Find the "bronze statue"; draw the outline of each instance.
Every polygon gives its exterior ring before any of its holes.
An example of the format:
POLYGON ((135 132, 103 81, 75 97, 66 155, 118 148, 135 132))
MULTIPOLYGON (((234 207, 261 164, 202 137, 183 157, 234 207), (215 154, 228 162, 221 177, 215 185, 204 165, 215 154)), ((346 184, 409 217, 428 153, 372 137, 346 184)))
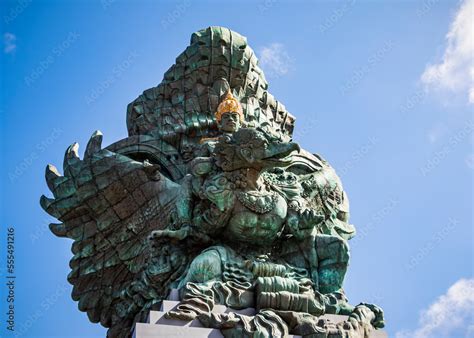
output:
POLYGON ((79 302, 79 310, 87 312, 90 320, 108 327, 109 337, 128 337, 134 324, 145 319, 149 311, 157 308, 173 288, 178 289, 181 302, 177 308, 167 313, 168 318, 187 320, 198 319, 204 326, 221 329, 226 336, 329 335, 344 337, 368 337, 370 330, 384 327, 383 311, 376 306, 369 304, 350 305, 342 288, 349 260, 349 241, 355 234, 355 228, 349 222, 349 201, 333 168, 321 156, 311 154, 292 141, 294 118, 267 90, 267 83, 245 38, 225 28, 210 27, 192 34, 191 44, 176 60, 159 86, 147 90, 128 107, 127 120, 129 137, 105 148, 101 148, 102 134, 93 133, 81 161, 76 143, 66 150, 63 176, 52 165, 46 168, 46 181, 55 198, 41 197, 41 206, 62 223, 50 225, 53 234, 73 239, 71 269, 68 279, 74 286, 72 297, 79 302), (233 309, 255 308, 257 312, 253 317, 236 313, 216 314, 211 311, 217 303, 233 309), (342 323, 333 323, 320 319, 323 314, 339 314, 349 316, 342 323))

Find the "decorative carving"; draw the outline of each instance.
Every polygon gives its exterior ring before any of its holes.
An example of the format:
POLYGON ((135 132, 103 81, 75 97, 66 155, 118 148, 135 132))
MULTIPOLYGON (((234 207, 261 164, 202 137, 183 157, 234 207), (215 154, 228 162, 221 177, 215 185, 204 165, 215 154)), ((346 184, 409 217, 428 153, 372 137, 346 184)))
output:
POLYGON ((129 137, 103 149, 101 132, 94 133, 87 145, 83 160, 78 157, 78 145, 74 144, 66 150, 63 176, 52 166, 46 167, 46 180, 54 198, 41 197, 41 206, 62 223, 49 225, 55 235, 73 239, 71 269, 68 280, 74 286, 72 296, 92 322, 98 322, 109 328, 108 337, 128 337, 134 323, 144 320, 149 311, 157 308, 173 288, 179 288, 181 303, 166 315, 170 318, 189 320, 197 318, 204 326, 221 329, 226 336, 332 335, 350 337, 368 337, 370 330, 384 327, 383 312, 377 306, 368 304, 350 305, 343 291, 343 283, 349 260, 349 241, 356 233, 349 221, 348 200, 338 176, 325 160, 304 150, 291 141, 294 119, 267 91, 267 83, 245 38, 225 28, 211 27, 192 34, 191 44, 176 60, 158 87, 149 89, 128 106, 127 119, 129 137), (255 308, 257 312, 253 317, 235 313, 218 314, 210 312, 217 303, 234 309, 255 308), (324 314, 348 315, 347 321, 335 324, 319 317, 324 314))
POLYGON ((241 191, 237 193, 237 197, 241 204, 246 207, 246 208, 259 214, 264 214, 272 211, 275 207, 278 200, 277 194, 276 192, 258 191, 249 191, 245 192, 241 191))

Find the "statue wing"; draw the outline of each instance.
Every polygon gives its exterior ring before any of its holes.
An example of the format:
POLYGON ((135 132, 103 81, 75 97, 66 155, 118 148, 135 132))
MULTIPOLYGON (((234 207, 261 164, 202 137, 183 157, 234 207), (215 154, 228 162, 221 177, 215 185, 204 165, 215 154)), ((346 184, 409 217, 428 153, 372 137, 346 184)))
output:
POLYGON ((71 271, 67 280, 73 285, 72 298, 78 302, 79 309, 87 313, 90 320, 109 328, 108 337, 128 337, 133 323, 144 318, 139 318, 155 304, 165 297, 169 289, 169 284, 185 262, 174 259, 171 263, 162 256, 157 258, 166 248, 167 243, 161 248, 154 247, 155 257, 150 257, 148 237, 152 230, 165 228, 170 223, 169 217, 180 186, 167 178, 158 171, 150 173, 150 166, 134 160, 127 156, 101 148, 102 136, 101 132, 95 132, 89 141, 82 161, 78 156, 78 143, 74 144, 67 149, 64 161, 64 176, 60 175, 54 166, 48 165, 46 169, 46 181, 55 198, 41 197, 41 205, 50 214, 58 219, 62 223, 50 225, 50 229, 56 236, 73 239, 72 250, 74 255, 70 262, 71 271), (157 269, 150 274, 150 261, 160 260, 157 269), (150 276, 154 277, 153 281, 149 280, 150 276))
POLYGON ((127 106, 127 123, 129 135, 153 135, 169 143, 182 153, 182 149, 186 144, 197 145, 202 138, 214 137, 219 135, 214 114, 223 95, 230 89, 243 106, 246 124, 250 127, 257 127, 272 137, 286 141, 291 140, 295 119, 287 110, 268 90, 268 84, 260 67, 255 53, 249 46, 245 37, 226 28, 220 27, 210 27, 193 33, 189 46, 177 58, 175 64, 171 66, 158 86, 146 90, 135 100, 127 106))

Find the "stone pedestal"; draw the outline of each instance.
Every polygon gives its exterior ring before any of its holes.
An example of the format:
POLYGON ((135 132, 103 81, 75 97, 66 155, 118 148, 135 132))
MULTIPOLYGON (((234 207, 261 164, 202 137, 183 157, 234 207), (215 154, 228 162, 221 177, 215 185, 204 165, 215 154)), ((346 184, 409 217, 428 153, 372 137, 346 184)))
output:
MULTIPOLYGON (((198 320, 186 321, 165 319, 164 315, 167 311, 171 310, 179 304, 177 291, 173 290, 167 300, 163 301, 160 311, 150 311, 148 318, 146 323, 136 323, 133 333, 133 338, 157 338, 180 337, 207 338, 222 338, 223 336, 220 331, 216 329, 204 328, 198 320)), ((212 312, 221 313, 226 313, 231 312, 249 315, 255 315, 255 309, 251 308, 240 310, 230 309, 223 305, 216 305, 212 312)), ((334 322, 340 322, 346 320, 348 316, 334 315, 325 315, 321 318, 327 318, 334 322)), ((387 338, 388 336, 385 331, 377 330, 371 334, 370 338, 387 338)), ((300 336, 289 335, 289 337, 299 338, 300 336)))

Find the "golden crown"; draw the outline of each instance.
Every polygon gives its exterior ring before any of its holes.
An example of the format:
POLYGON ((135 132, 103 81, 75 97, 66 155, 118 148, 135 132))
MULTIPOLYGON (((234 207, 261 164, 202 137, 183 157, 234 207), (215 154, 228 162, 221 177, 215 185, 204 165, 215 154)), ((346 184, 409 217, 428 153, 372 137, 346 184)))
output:
POLYGON ((229 89, 226 94, 224 98, 219 105, 215 114, 216 119, 218 123, 221 121, 222 116, 224 113, 233 112, 238 113, 241 122, 243 122, 244 118, 243 111, 241 104, 239 102, 233 95, 229 89))

